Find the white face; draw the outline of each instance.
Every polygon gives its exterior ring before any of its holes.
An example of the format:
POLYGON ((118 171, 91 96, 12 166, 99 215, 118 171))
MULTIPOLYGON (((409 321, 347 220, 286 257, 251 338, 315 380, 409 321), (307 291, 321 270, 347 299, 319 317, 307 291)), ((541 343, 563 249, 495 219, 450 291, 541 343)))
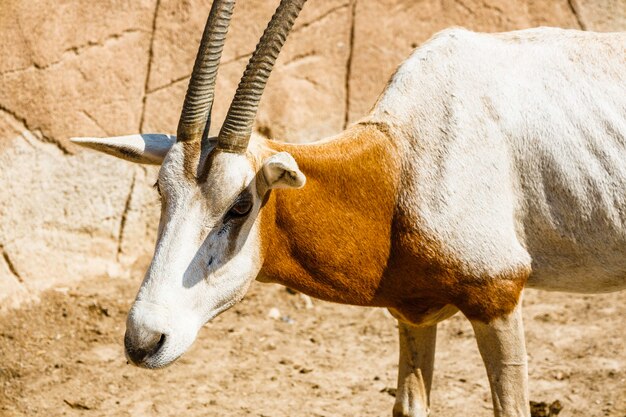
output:
POLYGON ((305 178, 291 155, 285 152, 276 153, 264 147, 261 139, 253 137, 247 155, 215 151, 206 160, 206 175, 185 175, 183 145, 170 136, 151 134, 102 139, 90 138, 73 139, 75 143, 125 159, 141 163, 162 163, 157 184, 161 194, 162 208, 157 243, 153 259, 128 316, 125 343, 127 358, 136 365, 148 368, 159 368, 170 364, 184 353, 192 344, 201 326, 239 301, 260 271, 263 259, 260 237, 261 224, 259 215, 264 195, 273 188, 299 188, 304 186, 305 178))
POLYGON ((150 368, 157 368, 169 364, 185 352, 193 342, 200 327, 241 299, 261 268, 258 215, 261 203, 256 184, 256 171, 245 155, 218 151, 210 159, 210 166, 205 180, 199 181, 195 178, 186 178, 183 169, 183 147, 178 144, 171 149, 162 165, 157 184, 162 200, 162 211, 155 254, 128 317, 125 341, 127 355, 134 364, 150 368))

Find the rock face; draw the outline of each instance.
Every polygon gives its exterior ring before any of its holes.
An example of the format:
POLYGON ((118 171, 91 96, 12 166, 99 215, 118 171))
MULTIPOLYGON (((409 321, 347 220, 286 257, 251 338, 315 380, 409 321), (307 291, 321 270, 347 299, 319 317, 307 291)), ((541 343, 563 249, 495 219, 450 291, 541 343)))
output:
MULTIPOLYGON (((40 0, 36 1, 3 0, 0 4, 0 185, 0 297, 3 309, 35 295, 41 289, 91 276, 138 275, 151 255, 159 213, 157 198, 152 188, 157 168, 139 166, 75 148, 67 141, 70 136, 105 136, 143 132, 174 133, 200 35, 212 1, 208 0, 40 0)), ((368 112, 395 68, 414 49, 439 30, 455 25, 483 31, 502 31, 542 25, 605 31, 626 30, 626 0, 432 0, 414 1, 392 0, 312 0, 306 5, 280 57, 261 104, 256 129, 272 137, 302 143, 332 135, 368 112)), ((278 1, 248 0, 237 4, 219 74, 212 130, 217 131, 250 54, 278 1)))

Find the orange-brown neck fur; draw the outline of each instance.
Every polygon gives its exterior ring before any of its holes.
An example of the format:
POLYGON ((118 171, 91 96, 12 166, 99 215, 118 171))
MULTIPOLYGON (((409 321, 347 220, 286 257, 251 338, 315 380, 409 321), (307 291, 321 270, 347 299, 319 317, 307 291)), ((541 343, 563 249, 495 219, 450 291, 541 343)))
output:
POLYGON ((391 247, 391 225, 396 202, 400 165, 397 146, 384 131, 373 125, 355 125, 330 142, 308 145, 292 145, 272 143, 278 150, 291 152, 308 180, 303 189, 272 191, 262 211, 263 245, 266 249, 262 274, 273 280, 321 299, 359 305, 378 305, 376 294, 387 263, 391 247))

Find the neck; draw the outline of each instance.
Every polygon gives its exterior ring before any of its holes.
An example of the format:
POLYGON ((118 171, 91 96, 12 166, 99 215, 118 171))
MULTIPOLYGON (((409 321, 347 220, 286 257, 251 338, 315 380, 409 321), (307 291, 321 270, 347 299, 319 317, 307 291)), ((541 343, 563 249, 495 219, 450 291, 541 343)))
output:
POLYGON ((390 256, 393 218, 398 193, 400 164, 397 147, 387 132, 386 126, 371 124, 357 124, 331 140, 317 144, 297 145, 269 142, 269 146, 278 151, 287 151, 293 155, 307 179, 305 187, 299 190, 280 190, 270 192, 262 212, 263 245, 266 249, 261 274, 264 278, 290 287, 312 296, 325 300, 360 305, 383 305, 377 295, 390 256))

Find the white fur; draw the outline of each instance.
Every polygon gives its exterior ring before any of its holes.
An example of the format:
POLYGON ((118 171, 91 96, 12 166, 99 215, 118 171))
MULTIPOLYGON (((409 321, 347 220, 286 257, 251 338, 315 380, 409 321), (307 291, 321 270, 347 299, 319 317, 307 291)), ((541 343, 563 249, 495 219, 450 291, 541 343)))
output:
POLYGON ((486 368, 491 390, 495 417, 530 417, 527 374, 527 360, 522 319, 521 302, 509 316, 499 318, 490 323, 486 324, 480 321, 472 321, 473 326, 478 346, 486 368))
POLYGON ((400 353, 398 376, 398 385, 395 404, 393 409, 394 417, 404 416, 409 417, 427 417, 429 413, 430 393, 434 368, 434 362, 436 339, 436 324, 422 327, 415 327, 405 323, 398 322, 400 353))
POLYGON ((442 32, 416 51, 398 70, 378 102, 369 120, 390 123, 397 139, 405 148, 407 185, 401 202, 417 221, 416 228, 444 246, 447 253, 474 275, 494 276, 523 265, 533 265, 528 286, 542 289, 581 292, 602 292, 626 288, 626 122, 626 34, 603 34, 547 28, 541 28, 501 34, 483 34, 457 29, 442 32))
POLYGON ((262 168, 267 186, 271 188, 301 188, 305 185, 306 179, 304 175, 299 169, 295 160, 288 152, 279 152, 268 158, 264 163, 262 168))
MULTIPOLYGON (((182 146, 176 144, 167 156, 159 175, 159 186, 164 197, 162 215, 154 257, 146 274, 127 324, 127 331, 136 343, 149 345, 155 339, 135 337, 145 330, 145 320, 135 319, 142 316, 141 310, 155 305, 167 310, 169 314, 161 315, 164 322, 160 325, 153 323, 151 327, 166 335, 166 344, 154 355, 148 357, 139 365, 153 368, 168 365, 189 347, 200 327, 241 299, 260 269, 257 216, 251 215, 243 226, 235 255, 231 257, 227 252, 228 243, 223 221, 224 214, 243 187, 250 186, 252 192, 256 193, 254 177, 256 173, 245 156, 231 153, 221 153, 214 158, 205 189, 199 188, 194 181, 187 180, 181 172, 183 155, 182 146)), ((258 212, 261 203, 257 199, 252 212, 258 212)))
MULTIPOLYGON (((137 364, 151 369, 168 365, 188 349, 201 326, 240 300, 245 294, 250 284, 257 276, 261 268, 258 214, 265 190, 256 190, 256 170, 245 155, 225 152, 218 153, 212 160, 207 179, 201 186, 183 174, 183 145, 175 144, 167 155, 160 172, 158 182, 163 198, 163 207, 155 253, 127 321, 127 340, 137 346, 153 346, 163 333, 166 340, 162 347, 137 364), (227 250, 232 244, 225 220, 225 214, 243 189, 247 189, 253 197, 253 209, 242 227, 234 246, 234 254, 227 250)), ((304 184, 305 179, 290 154, 280 153, 263 162, 263 170, 268 188, 300 187, 304 184)))

